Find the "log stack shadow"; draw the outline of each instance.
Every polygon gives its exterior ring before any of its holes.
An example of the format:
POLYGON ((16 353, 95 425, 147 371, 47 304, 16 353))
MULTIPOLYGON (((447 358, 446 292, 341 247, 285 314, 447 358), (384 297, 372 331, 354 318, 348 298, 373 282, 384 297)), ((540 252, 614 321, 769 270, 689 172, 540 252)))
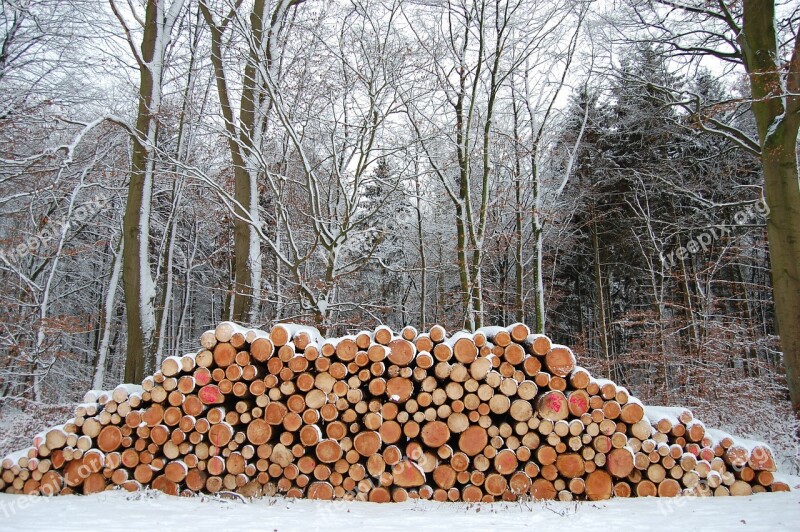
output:
POLYGON ((323 339, 315 328, 286 324, 275 325, 269 333, 224 322, 201 336, 198 353, 164 359, 159 371, 139 385, 121 385, 110 392, 90 391, 69 422, 38 435, 30 448, 8 455, 2 462, 0 492, 44 495, 93 493, 117 487, 133 491, 149 487, 173 495, 232 491, 247 496, 283 494, 288 497, 400 502, 414 497, 439 501, 511 501, 521 499, 597 500, 636 496, 726 496, 790 490, 786 483, 774 481, 775 461, 769 447, 707 428, 685 408, 646 407, 625 389, 608 380, 596 379, 577 364, 573 352, 520 323, 449 335, 439 325, 420 335, 412 326, 396 333, 384 326, 341 338, 323 339))

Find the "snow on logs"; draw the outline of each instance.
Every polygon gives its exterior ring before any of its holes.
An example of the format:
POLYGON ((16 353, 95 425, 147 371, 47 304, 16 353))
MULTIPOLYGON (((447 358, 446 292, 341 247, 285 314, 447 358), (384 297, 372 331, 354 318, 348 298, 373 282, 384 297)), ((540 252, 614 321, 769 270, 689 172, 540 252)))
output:
POLYGON ((594 378, 577 364, 573 352, 520 324, 449 334, 438 324, 424 334, 409 326, 397 333, 384 326, 341 338, 325 339, 312 327, 277 323, 268 333, 225 322, 201 335, 199 352, 164 359, 159 371, 139 385, 121 385, 111 391, 88 391, 71 421, 35 436, 32 446, 2 459, 0 492, 50 495, 97 492, 117 487, 131 491, 149 487, 172 495, 234 491, 246 496, 281 494, 316 499, 353 499, 384 502, 421 498, 442 501, 508 501, 523 497, 568 500, 601 500, 614 496, 741 495, 790 489, 774 479, 775 461, 769 447, 707 428, 685 408, 647 407, 611 381, 594 378))

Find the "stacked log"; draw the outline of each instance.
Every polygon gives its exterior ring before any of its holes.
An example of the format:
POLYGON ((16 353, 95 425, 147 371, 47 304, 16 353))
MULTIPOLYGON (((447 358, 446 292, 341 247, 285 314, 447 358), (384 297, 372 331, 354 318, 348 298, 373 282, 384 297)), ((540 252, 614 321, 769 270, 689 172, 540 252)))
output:
POLYGON ((224 322, 201 336, 198 352, 168 359, 139 386, 122 385, 109 392, 90 391, 69 422, 37 436, 31 447, 3 459, 0 491, 47 495, 96 492, 116 488, 139 490, 146 486, 172 495, 234 491, 246 496, 281 494, 316 499, 351 499, 385 502, 417 498, 441 501, 512 501, 518 499, 600 500, 615 496, 739 495, 788 490, 788 485, 774 480, 775 463, 769 447, 705 428, 687 409, 645 407, 623 387, 594 377, 577 365, 573 351, 519 324, 448 335, 439 325, 422 334, 410 326, 397 333, 384 326, 341 338, 324 339, 315 328, 277 323, 269 333, 224 322))

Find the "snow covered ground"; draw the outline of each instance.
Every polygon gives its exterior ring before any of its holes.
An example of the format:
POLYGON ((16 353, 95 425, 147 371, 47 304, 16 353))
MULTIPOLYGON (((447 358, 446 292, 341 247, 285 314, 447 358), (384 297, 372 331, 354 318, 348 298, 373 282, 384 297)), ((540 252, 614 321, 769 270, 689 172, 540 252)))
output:
POLYGON ((410 501, 400 504, 378 504, 355 502, 330 502, 269 498, 249 502, 170 497, 156 493, 140 494, 109 492, 91 496, 69 496, 46 499, 0 494, 0 531, 115 531, 120 530, 221 531, 365 531, 402 530, 406 532, 450 531, 533 530, 635 532, 642 530, 718 531, 731 530, 800 530, 800 491, 788 493, 762 494, 749 497, 652 499, 619 499, 601 502, 563 503, 558 502, 473 504, 410 501))

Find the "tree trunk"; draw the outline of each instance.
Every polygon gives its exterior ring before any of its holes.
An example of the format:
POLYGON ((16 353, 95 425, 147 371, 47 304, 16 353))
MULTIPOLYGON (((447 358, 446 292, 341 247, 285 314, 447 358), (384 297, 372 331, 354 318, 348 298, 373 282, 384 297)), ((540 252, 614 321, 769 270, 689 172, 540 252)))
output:
MULTIPOLYGON (((765 191, 770 212, 768 220, 768 235, 777 328, 781 343, 791 399, 795 409, 800 410, 800 190, 798 186, 798 172, 795 157, 784 154, 770 154, 766 148, 762 157, 765 179, 765 191)), ((782 147, 784 151, 794 148, 796 142, 793 138, 790 142, 784 142, 782 147)))
POLYGON ((600 339, 602 354, 606 360, 607 366, 610 372, 611 366, 606 325, 606 320, 604 299, 604 293, 602 279, 602 270, 600 262, 600 255, 597 223, 595 219, 592 226, 592 237, 594 261, 594 268, 596 291, 596 301, 598 329, 600 339))
POLYGON ((159 304, 156 309, 156 325, 150 358, 159 366, 162 361, 167 333, 166 329, 171 307, 173 303, 174 271, 174 258, 178 224, 177 219, 177 211, 180 206, 181 182, 177 181, 173 190, 173 212, 166 229, 163 263, 164 271, 164 276, 159 304))
POLYGON ((795 36, 793 54, 786 82, 781 77, 783 66, 777 63, 778 57, 774 2, 745 0, 743 7, 743 27, 738 37, 746 69, 749 75, 752 98, 751 108, 756 119, 764 176, 764 190, 769 211, 767 226, 777 327, 781 342, 790 395, 795 409, 800 409, 800 183, 798 179, 797 140, 800 121, 800 36, 795 36))
POLYGON ((131 171, 126 208, 123 219, 123 280, 127 317, 127 353, 124 379, 128 382, 140 382, 145 375, 148 355, 152 350, 155 327, 155 312, 154 308, 155 288, 150 269, 149 244, 150 216, 155 160, 154 148, 157 130, 157 115, 160 109, 162 76, 165 51, 172 26, 183 3, 178 0, 169 7, 169 14, 165 13, 167 8, 163 0, 147 0, 145 19, 139 59, 140 86, 139 91, 139 103, 131 156, 131 171))
POLYGON ((92 388, 102 390, 105 377, 105 369, 109 351, 111 338, 111 325, 114 320, 113 313, 115 306, 116 296, 122 267, 123 245, 123 240, 121 236, 114 255, 112 270, 108 283, 108 287, 103 305, 100 328, 102 334, 97 357, 95 363, 95 367, 92 388))
POLYGON ((258 206, 257 177, 258 173, 252 160, 255 139, 260 137, 257 115, 259 101, 256 62, 260 60, 259 53, 263 39, 265 6, 264 0, 255 0, 251 15, 251 28, 253 41, 248 62, 245 68, 242 94, 241 98, 238 148, 240 156, 234 162, 235 189, 234 194, 238 204, 235 208, 236 216, 234 224, 234 255, 235 259, 233 320, 243 322, 255 321, 259 308, 259 292, 261 281, 261 263, 260 238, 253 224, 258 225, 260 221, 258 206))
POLYGON ((416 197, 415 202, 415 210, 417 226, 417 238, 418 250, 420 258, 420 298, 419 321, 418 326, 423 329, 426 325, 427 279, 427 260, 425 250, 425 242, 423 226, 423 217, 421 205, 421 193, 418 166, 418 161, 415 160, 415 167, 414 180, 416 197))
POLYGON ((533 268, 534 298, 534 310, 533 331, 537 334, 544 334, 546 315, 545 316, 542 260, 543 242, 543 228, 540 217, 541 197, 541 189, 538 171, 538 147, 534 144, 531 154, 531 163, 533 199, 532 217, 531 221, 534 245, 533 268))
POLYGON ((472 306, 472 280, 470 276, 471 270, 468 262, 467 247, 467 228, 471 221, 471 215, 468 206, 471 201, 470 194, 469 171, 470 173, 469 156, 467 145, 469 137, 463 115, 463 108, 465 75, 462 70, 461 79, 461 90, 456 107, 457 122, 456 145, 456 153, 459 163, 459 200, 456 205, 457 245, 457 252, 462 302, 464 317, 464 326, 469 329, 475 329, 475 318, 472 306))
POLYGON ((514 303, 517 321, 521 323, 525 321, 524 294, 523 233, 523 215, 522 182, 521 155, 519 151, 521 147, 521 141, 519 131, 519 111, 516 98, 512 102, 514 146, 515 157, 514 162, 515 224, 515 246, 514 250, 515 268, 515 295, 514 303))
POLYGON ((260 82, 257 75, 257 62, 263 59, 261 53, 264 31, 265 0, 257 0, 253 5, 250 17, 252 38, 248 60, 244 70, 243 83, 238 123, 235 118, 230 92, 223 62, 222 42, 225 25, 218 25, 206 3, 201 1, 200 6, 204 17, 211 30, 212 44, 211 57, 214 68, 218 95, 227 133, 234 174, 234 244, 232 310, 231 319, 240 322, 255 322, 259 308, 259 291, 261 283, 261 261, 260 238, 254 226, 259 224, 257 172, 251 155, 256 148, 255 141, 260 132, 257 116, 260 97, 260 82))
POLYGON ((543 255, 543 229, 540 222, 538 211, 535 211, 533 215, 534 239, 533 276, 535 285, 534 292, 534 328, 533 332, 537 334, 544 334, 545 329, 546 317, 544 305, 544 290, 542 261, 543 255))

